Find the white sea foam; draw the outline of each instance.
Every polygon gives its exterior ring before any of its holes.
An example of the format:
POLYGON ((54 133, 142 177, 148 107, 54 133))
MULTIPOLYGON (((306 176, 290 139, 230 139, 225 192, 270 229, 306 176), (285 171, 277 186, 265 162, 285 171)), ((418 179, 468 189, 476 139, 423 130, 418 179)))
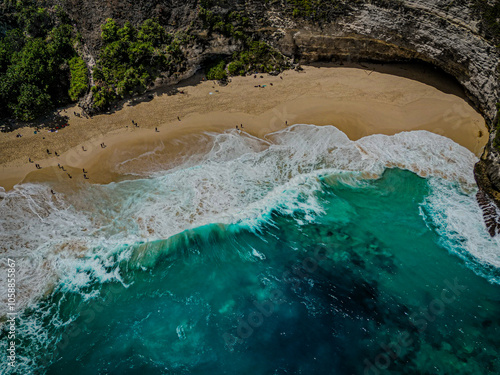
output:
POLYGON ((479 207, 474 194, 467 194, 457 189, 456 184, 431 177, 429 181, 432 193, 427 197, 422 206, 422 214, 429 225, 435 228, 439 235, 441 244, 451 252, 463 258, 475 272, 488 278, 491 282, 500 283, 500 278, 490 273, 485 272, 485 268, 492 268, 500 269, 500 236, 491 238, 486 228, 481 211, 479 207))
MULTIPOLYGON (((410 170, 422 176, 436 176, 459 182, 464 191, 474 190, 472 170, 476 159, 472 153, 447 138, 424 131, 401 133, 394 136, 373 135, 354 142, 333 126, 297 125, 269 135, 264 141, 233 130, 222 134, 207 134, 208 144, 203 153, 184 158, 183 163, 171 169, 160 171, 156 168, 149 178, 102 185, 91 185, 83 190, 52 196, 49 186, 41 184, 20 185, 8 193, 3 193, 0 202, 0 238, 3 256, 18 260, 19 296, 20 308, 49 290, 56 280, 62 280, 61 287, 76 291, 93 280, 106 281, 120 279, 119 260, 129 258, 133 243, 167 238, 184 230, 216 222, 228 224, 239 222, 256 230, 272 208, 291 215, 301 211, 301 220, 312 221, 323 212, 314 192, 322 188, 318 176, 335 175, 345 180, 378 176, 388 167, 398 167, 410 170)), ((496 244, 483 236, 484 229, 479 225, 454 227, 445 220, 456 220, 453 211, 459 203, 450 199, 448 211, 443 214, 444 232, 455 230, 471 242, 464 250, 483 262, 498 266, 498 255, 490 248, 496 244), (479 236, 484 243, 484 247, 473 245, 479 236)), ((467 214, 482 223, 480 210, 472 195, 464 195, 467 214)), ((5 296, 5 284, 4 273, 0 277, 0 293, 5 296)), ((443 211, 436 203, 433 209, 443 211)), ((154 153, 143 156, 149 159, 154 153)))

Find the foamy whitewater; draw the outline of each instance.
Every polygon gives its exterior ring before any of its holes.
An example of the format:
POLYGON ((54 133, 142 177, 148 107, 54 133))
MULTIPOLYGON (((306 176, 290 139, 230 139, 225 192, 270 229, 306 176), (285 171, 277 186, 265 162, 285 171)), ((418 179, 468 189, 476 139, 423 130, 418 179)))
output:
MULTIPOLYGON (((8 366, 6 328, 2 332, 0 373, 65 373, 117 373, 200 374, 229 373, 275 374, 376 373, 386 370, 395 373, 496 373, 500 367, 495 348, 499 343, 500 237, 489 237, 475 195, 473 167, 477 160, 471 152, 447 138, 424 131, 405 132, 393 136, 373 135, 354 142, 333 126, 296 125, 259 139, 237 131, 204 135, 205 145, 194 155, 185 155, 173 166, 161 158, 162 146, 118 165, 117 172, 135 174, 136 178, 106 185, 85 185, 72 193, 51 195, 52 184, 22 184, 0 197, 0 240, 3 257, 17 260, 17 369, 8 366), (389 355, 381 347, 394 341, 401 332, 409 332, 412 343, 389 355), (449 291, 457 302, 439 300, 444 290, 456 282, 467 286, 449 291), (433 319, 411 316, 432 306, 433 319), (134 170, 134 162, 147 161, 148 169, 134 170), (314 271, 304 265, 304 259, 314 259, 314 271), (258 308, 272 300, 272 311, 258 308), (271 299, 275 290, 280 290, 279 303, 271 299), (324 254, 316 260, 318 245, 324 254)), ((7 273, 0 273, 0 294, 7 296, 7 273)), ((2 303, 0 314, 4 317, 8 308, 2 303)))

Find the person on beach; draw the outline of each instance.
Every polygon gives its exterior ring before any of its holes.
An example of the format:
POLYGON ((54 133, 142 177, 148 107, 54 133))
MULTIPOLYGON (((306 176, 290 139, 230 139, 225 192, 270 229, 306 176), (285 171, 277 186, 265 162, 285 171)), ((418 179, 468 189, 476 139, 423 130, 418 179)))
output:
POLYGON ((82 170, 84 174, 89 173, 83 168, 82 170))
POLYGON ((88 151, 83 147, 85 146, 82 146, 82 150, 84 151, 88 151))
POLYGON ((159 132, 157 127, 155 127, 155 132, 159 132))
POLYGON ((72 179, 72 177, 68 172, 67 174, 70 179, 72 179))
POLYGON ((86 174, 82 175, 84 176, 84 179, 89 179, 86 174))
POLYGON ((177 117, 178 121, 181 121, 180 117, 178 115, 177 117))
POLYGON ((29 163, 33 163, 33 161, 30 157, 29 159, 29 163))
POLYGON ((55 195, 56 194, 51 188, 50 192, 51 190, 52 195, 55 195))
POLYGON ((58 168, 61 169, 63 168, 61 166, 59 162, 58 164, 58 168))
POLYGON ((48 148, 46 151, 49 156, 51 153, 48 148))
POLYGON ((243 124, 240 124, 240 128, 243 129, 243 124))
POLYGON ((236 125, 236 130, 239 130, 238 125, 236 125))
POLYGON ((58 151, 55 151, 55 156, 59 157, 58 156, 60 155, 56 152, 58 151))

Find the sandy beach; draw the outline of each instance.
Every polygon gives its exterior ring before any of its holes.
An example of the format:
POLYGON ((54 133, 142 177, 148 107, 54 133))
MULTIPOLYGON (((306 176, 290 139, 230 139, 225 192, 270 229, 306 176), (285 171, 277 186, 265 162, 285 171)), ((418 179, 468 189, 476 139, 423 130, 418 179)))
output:
POLYGON ((483 117, 469 105, 459 85, 426 66, 384 65, 365 65, 356 67, 306 66, 302 72, 287 71, 278 76, 261 75, 245 77, 234 77, 228 86, 220 86, 212 81, 203 81, 200 74, 175 86, 154 92, 154 99, 147 101, 130 101, 114 113, 95 116, 90 119, 75 116, 74 112, 81 112, 77 106, 64 109, 60 113, 69 117, 68 126, 54 134, 44 130, 34 135, 34 128, 24 128, 19 131, 0 134, 0 185, 7 191, 20 182, 50 181, 61 182, 69 186, 83 182, 106 183, 119 179, 123 172, 116 168, 117 165, 156 148, 162 147, 162 157, 174 159, 180 153, 189 153, 184 143, 175 142, 180 138, 193 137, 204 132, 223 132, 243 123, 243 131, 257 137, 263 137, 267 134, 293 124, 334 125, 354 140, 375 133, 391 135, 402 131, 427 130, 448 137, 480 156, 488 138, 488 132, 483 117), (89 179, 84 181, 82 169, 87 170, 89 179), (41 164, 41 170, 35 169, 35 163, 41 164), (65 172, 58 168, 58 163, 65 167, 65 172), (140 127, 132 126, 132 120, 136 121, 140 127))

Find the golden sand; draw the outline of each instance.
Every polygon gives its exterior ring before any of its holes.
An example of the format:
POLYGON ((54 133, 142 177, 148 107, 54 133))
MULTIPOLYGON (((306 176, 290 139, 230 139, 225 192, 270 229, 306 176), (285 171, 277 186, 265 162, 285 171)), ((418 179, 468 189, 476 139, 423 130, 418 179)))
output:
POLYGON ((0 134, 0 185, 7 190, 21 182, 46 181, 63 181, 70 186, 84 181, 82 169, 88 170, 89 182, 105 183, 118 179, 120 175, 115 168, 117 164, 161 145, 169 145, 165 156, 174 158, 177 153, 186 151, 176 146, 175 139, 209 131, 219 132, 244 124, 243 130, 257 137, 282 129, 287 125, 299 123, 336 126, 354 140, 375 133, 391 135, 403 131, 426 130, 446 136, 480 156, 489 135, 484 120, 467 102, 458 85, 439 75, 430 68, 421 67, 368 65, 363 67, 344 67, 306 66, 302 72, 286 71, 280 77, 265 75, 234 77, 228 86, 220 86, 212 81, 202 81, 200 76, 196 76, 172 88, 157 91, 153 100, 135 103, 127 102, 116 112, 87 119, 74 116, 73 111, 79 112, 78 107, 70 107, 60 111, 69 117, 69 126, 55 133, 50 133, 45 130, 35 135, 32 128, 25 128, 17 132, 0 134), (42 170, 36 170, 34 163, 27 162, 29 157, 42 166, 42 170), (58 163, 65 166, 66 172, 57 167, 58 163), (132 125, 132 119, 139 123, 139 128, 132 125), (21 133, 24 137, 16 138, 16 133, 21 133), (55 157, 55 150, 61 156, 55 157), (48 148, 53 154, 47 155, 48 148))

